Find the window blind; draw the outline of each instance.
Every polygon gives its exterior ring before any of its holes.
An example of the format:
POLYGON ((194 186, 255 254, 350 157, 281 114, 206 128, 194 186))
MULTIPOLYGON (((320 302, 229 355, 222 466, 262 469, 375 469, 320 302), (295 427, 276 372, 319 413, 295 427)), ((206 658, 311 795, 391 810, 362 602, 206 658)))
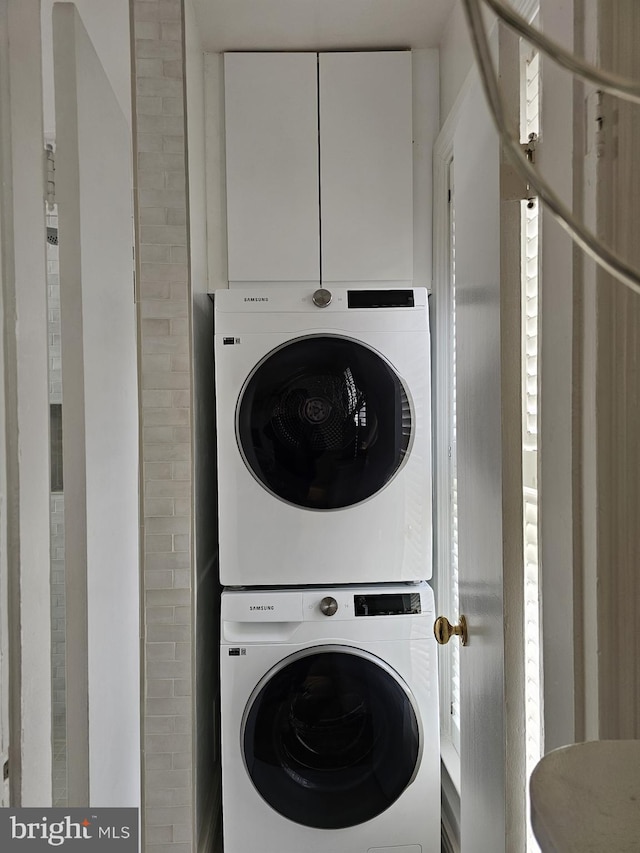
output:
MULTIPOLYGON (((522 202, 522 407, 523 523, 525 679, 525 767, 528 780, 543 751, 542 689, 541 664, 540 576, 538 554, 538 381, 539 255, 538 250, 539 228, 539 206, 537 200, 522 202)), ((522 73, 523 95, 523 135, 526 141, 533 132, 538 136, 540 132, 539 119, 540 79, 538 54, 530 52, 523 56, 522 73)), ((527 853, 537 853, 539 849, 531 828, 529 801, 527 797, 527 853)))

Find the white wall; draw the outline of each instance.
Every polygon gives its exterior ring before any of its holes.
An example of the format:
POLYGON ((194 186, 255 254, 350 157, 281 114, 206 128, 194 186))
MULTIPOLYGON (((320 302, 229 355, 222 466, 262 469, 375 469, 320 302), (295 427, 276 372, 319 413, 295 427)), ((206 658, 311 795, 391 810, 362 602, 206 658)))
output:
POLYGON ((440 118, 442 125, 451 111, 473 65, 473 55, 462 7, 458 0, 452 11, 444 30, 440 46, 440 118))
MULTIPOLYGON (((56 4, 54 15, 57 133, 57 195, 59 210, 62 342, 63 426, 67 608, 69 803, 80 806, 88 791, 90 803, 99 806, 137 806, 140 801, 140 754, 138 416, 136 329, 132 251, 133 239, 129 125, 73 4, 56 4), (84 767, 75 767, 76 744, 88 722, 88 781, 84 767), (86 667, 87 679, 81 679, 81 668, 86 667)), ((126 52, 128 39, 119 46, 126 52)), ((87 755, 78 753, 83 764, 87 755)))
MULTIPOLYGON (((444 124, 468 78, 475 61, 464 13, 460 0, 456 0, 455 6, 451 12, 443 32, 440 44, 440 124, 444 124)), ((510 5, 526 19, 530 20, 538 4, 538 0, 511 0, 510 5)), ((485 20, 488 31, 495 25, 495 16, 485 11, 485 20)))
MULTIPOLYGON (((638 365, 640 361, 640 304, 638 297, 599 267, 594 277, 592 261, 583 263, 588 283, 596 281, 585 289, 584 372, 582 464, 583 498, 582 536, 585 655, 586 735, 600 739, 640 737, 640 645, 619 626, 637 624, 640 593, 637 557, 640 546, 638 523, 640 492, 638 484, 640 415, 638 388, 638 365)), ((594 233, 637 270, 640 266, 639 226, 640 222, 640 161, 638 157, 639 122, 637 106, 611 96, 596 94, 592 85, 586 87, 588 106, 584 121, 576 124, 576 136, 583 129, 584 143, 576 150, 588 152, 584 193, 594 233)), ((640 5, 634 0, 601 5, 596 32, 586 33, 586 55, 597 56, 599 64, 631 80, 640 74, 638 43, 640 36, 640 5)), ((585 16, 587 25, 594 29, 591 16, 585 16)))
POLYGON ((0 531, 3 551, 7 547, 11 578, 11 647, 13 726, 11 786, 13 804, 39 807, 51 802, 51 703, 49 541, 49 467, 45 237, 42 172, 42 127, 39 0, 4 0, 0 6, 2 19, 0 52, 2 56, 1 82, 3 175, 0 198, 2 209, 5 357, 7 453, 7 530, 0 531))
MULTIPOLYGON (((131 118, 131 71, 129 37, 129 0, 75 0, 75 4, 107 75, 123 113, 130 124, 131 118)), ((52 10, 55 0, 41 0, 42 54, 42 63, 44 102, 44 130, 47 137, 55 135, 54 95, 53 89, 52 10)))

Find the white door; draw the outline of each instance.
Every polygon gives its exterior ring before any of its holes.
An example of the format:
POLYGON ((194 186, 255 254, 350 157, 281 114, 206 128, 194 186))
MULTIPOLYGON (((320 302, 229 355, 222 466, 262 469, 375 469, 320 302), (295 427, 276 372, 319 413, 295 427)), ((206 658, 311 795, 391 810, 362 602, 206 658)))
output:
POLYGON ((134 292, 131 157, 130 128, 74 4, 55 3, 53 13, 56 132, 56 199, 58 204, 61 299, 63 455, 65 506, 65 562, 67 601, 67 709, 69 806, 137 806, 140 798, 138 487, 138 413, 136 320, 134 292))
POLYGON ((469 644, 460 649, 461 695, 461 853, 518 853, 523 849, 524 793, 520 767, 524 757, 524 742, 514 742, 511 725, 518 715, 518 685, 514 685, 515 708, 505 702, 511 698, 510 672, 519 673, 517 633, 522 634, 518 603, 512 612, 509 579, 522 574, 522 521, 521 498, 519 280, 518 266, 519 202, 510 202, 510 211, 500 201, 500 147, 477 79, 468 89, 453 139, 455 235, 457 440, 459 568, 460 613, 467 617, 469 644), (512 229, 515 236, 514 251, 509 253, 512 229))

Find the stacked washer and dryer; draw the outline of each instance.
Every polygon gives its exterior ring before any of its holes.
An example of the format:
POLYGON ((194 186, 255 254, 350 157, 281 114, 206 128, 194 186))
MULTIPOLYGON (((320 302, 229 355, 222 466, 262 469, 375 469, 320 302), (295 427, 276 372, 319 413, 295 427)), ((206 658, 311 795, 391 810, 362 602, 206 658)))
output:
POLYGON ((270 286, 220 291, 215 293, 215 362, 218 456, 221 605, 221 724, 224 851, 233 853, 440 853, 440 774, 437 669, 431 570, 431 502, 430 351, 427 294, 423 288, 385 290, 345 286, 319 290, 270 286))

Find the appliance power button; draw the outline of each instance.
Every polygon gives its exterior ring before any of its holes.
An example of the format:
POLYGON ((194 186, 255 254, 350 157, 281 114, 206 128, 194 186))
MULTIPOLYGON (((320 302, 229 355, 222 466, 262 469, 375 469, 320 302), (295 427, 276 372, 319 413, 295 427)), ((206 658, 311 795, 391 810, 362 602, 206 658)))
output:
POLYGON ((328 596, 321 600, 320 605, 320 609, 323 614, 327 616, 333 616, 337 612, 338 608, 338 603, 335 598, 328 596))
POLYGON ((327 307, 332 301, 332 294, 328 289, 320 288, 313 293, 312 300, 316 307, 323 308, 327 307))

